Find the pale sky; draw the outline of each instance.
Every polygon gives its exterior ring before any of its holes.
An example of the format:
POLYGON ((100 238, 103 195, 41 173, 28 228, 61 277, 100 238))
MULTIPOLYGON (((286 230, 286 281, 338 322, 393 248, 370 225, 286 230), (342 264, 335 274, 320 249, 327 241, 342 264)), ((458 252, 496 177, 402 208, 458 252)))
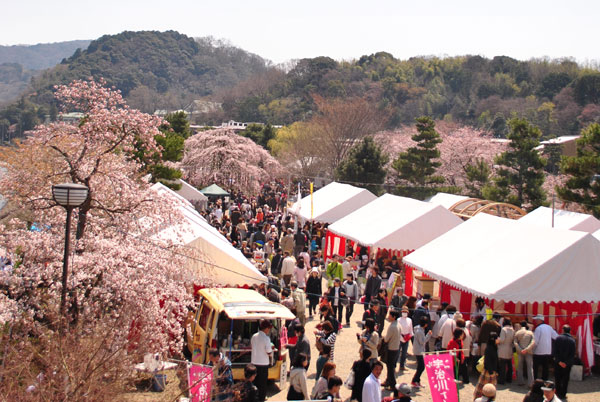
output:
POLYGON ((233 44, 277 63, 293 59, 326 55, 339 60, 356 58, 379 51, 386 51, 401 59, 422 55, 448 56, 474 54, 490 57, 504 55, 524 60, 536 57, 572 57, 581 62, 600 59, 598 52, 600 2, 593 0, 495 0, 347 0, 343 1, 331 0, 220 0, 214 1, 192 0, 4 0, 0 8, 0 45, 44 43, 79 39, 95 39, 105 34, 114 34, 127 30, 175 30, 189 36, 211 36, 228 40, 233 44))

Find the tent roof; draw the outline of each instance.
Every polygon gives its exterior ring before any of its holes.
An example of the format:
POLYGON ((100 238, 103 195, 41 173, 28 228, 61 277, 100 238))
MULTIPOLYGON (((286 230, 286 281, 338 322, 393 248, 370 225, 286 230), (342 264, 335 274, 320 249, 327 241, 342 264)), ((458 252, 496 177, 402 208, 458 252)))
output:
POLYGON ((336 182, 332 182, 313 193, 313 211, 311 219, 311 199, 310 194, 300 200, 300 205, 297 201, 289 211, 305 220, 311 220, 328 223, 334 222, 377 198, 377 197, 368 190, 350 185, 336 182))
POLYGON ((443 281, 463 290, 492 299, 510 302, 588 302, 600 300, 600 242, 591 235, 583 232, 546 228, 520 224, 516 221, 484 214, 478 214, 466 222, 451 230, 404 258, 404 262, 424 272, 435 279, 443 281))
POLYGON ((208 201, 208 197, 201 192, 193 186, 183 180, 179 179, 177 183, 181 184, 181 188, 175 192, 190 202, 195 201, 208 201))
POLYGON ((201 252, 201 256, 197 259, 189 259, 188 265, 191 269, 201 273, 214 272, 210 278, 219 285, 239 286, 263 283, 267 280, 246 257, 228 241, 217 229, 212 226, 199 214, 195 210, 191 204, 173 191, 160 183, 156 183, 152 188, 159 193, 179 200, 179 209, 184 217, 183 221, 166 228, 157 233, 154 237, 156 238, 174 241, 175 243, 195 248, 201 252))
MULTIPOLYGON (((558 210, 554 209, 554 228, 575 230, 592 233, 600 229, 600 221, 591 215, 563 210, 558 210)), ((552 227, 552 209, 547 207, 540 207, 517 220, 521 223, 525 223, 538 226, 550 228, 552 227)))
POLYGON ((206 187, 200 190, 201 193, 207 196, 227 196, 230 194, 229 193, 216 184, 212 184, 212 185, 206 187))
POLYGON ((441 206, 408 198, 385 194, 329 226, 328 230, 336 234, 358 242, 363 245, 389 249, 415 249, 434 239, 462 222, 462 220, 446 209, 441 206))
POLYGON ((440 205, 447 209, 449 209, 455 204, 460 201, 468 199, 470 197, 465 196, 447 193, 440 192, 424 200, 426 202, 432 203, 438 205, 440 205))

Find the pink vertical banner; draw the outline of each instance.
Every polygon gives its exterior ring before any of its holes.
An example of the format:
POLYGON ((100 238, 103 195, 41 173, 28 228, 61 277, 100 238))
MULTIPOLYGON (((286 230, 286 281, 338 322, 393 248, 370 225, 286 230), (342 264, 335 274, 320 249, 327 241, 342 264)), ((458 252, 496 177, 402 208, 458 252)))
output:
POLYGON ((192 364, 188 366, 188 378, 190 390, 190 398, 191 402, 209 402, 211 399, 211 389, 213 373, 212 367, 203 365, 192 364))
POLYGON ((453 358, 449 353, 437 354, 429 354, 423 355, 427 375, 430 386, 433 402, 458 402, 457 388, 454 375, 454 365, 453 358))
POLYGON ((281 328, 280 335, 280 350, 283 350, 289 342, 288 337, 287 329, 284 324, 281 328))

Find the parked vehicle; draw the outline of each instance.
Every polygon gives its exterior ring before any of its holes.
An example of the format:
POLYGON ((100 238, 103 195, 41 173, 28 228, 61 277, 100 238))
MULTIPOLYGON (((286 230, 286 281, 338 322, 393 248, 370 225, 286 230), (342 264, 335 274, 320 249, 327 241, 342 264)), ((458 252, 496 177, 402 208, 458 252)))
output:
POLYGON ((268 374, 268 379, 280 382, 280 387, 284 387, 287 380, 287 372, 290 364, 287 349, 281 343, 285 321, 295 318, 294 314, 286 307, 278 303, 273 303, 255 291, 249 289, 227 288, 208 288, 199 290, 199 303, 195 314, 191 314, 186 325, 187 341, 187 347, 192 356, 192 362, 203 364, 208 363, 208 349, 215 347, 232 361, 233 376, 235 380, 244 380, 244 368, 251 358, 251 350, 250 339, 258 330, 259 320, 264 319, 272 320, 273 328, 270 335, 274 350, 272 362, 268 374))

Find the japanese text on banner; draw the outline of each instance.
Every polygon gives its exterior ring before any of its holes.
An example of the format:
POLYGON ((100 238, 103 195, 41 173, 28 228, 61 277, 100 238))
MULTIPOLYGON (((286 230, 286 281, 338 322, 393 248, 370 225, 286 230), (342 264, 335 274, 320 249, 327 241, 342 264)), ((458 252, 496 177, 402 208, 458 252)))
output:
POLYGON ((190 390, 190 398, 191 402, 209 402, 211 399, 211 388, 213 373, 212 367, 203 365, 198 365, 192 364, 188 369, 188 374, 190 390))
POLYGON ((458 402, 457 386, 455 382, 453 357, 448 353, 436 355, 434 354, 423 355, 427 375, 430 386, 433 402, 458 402))

